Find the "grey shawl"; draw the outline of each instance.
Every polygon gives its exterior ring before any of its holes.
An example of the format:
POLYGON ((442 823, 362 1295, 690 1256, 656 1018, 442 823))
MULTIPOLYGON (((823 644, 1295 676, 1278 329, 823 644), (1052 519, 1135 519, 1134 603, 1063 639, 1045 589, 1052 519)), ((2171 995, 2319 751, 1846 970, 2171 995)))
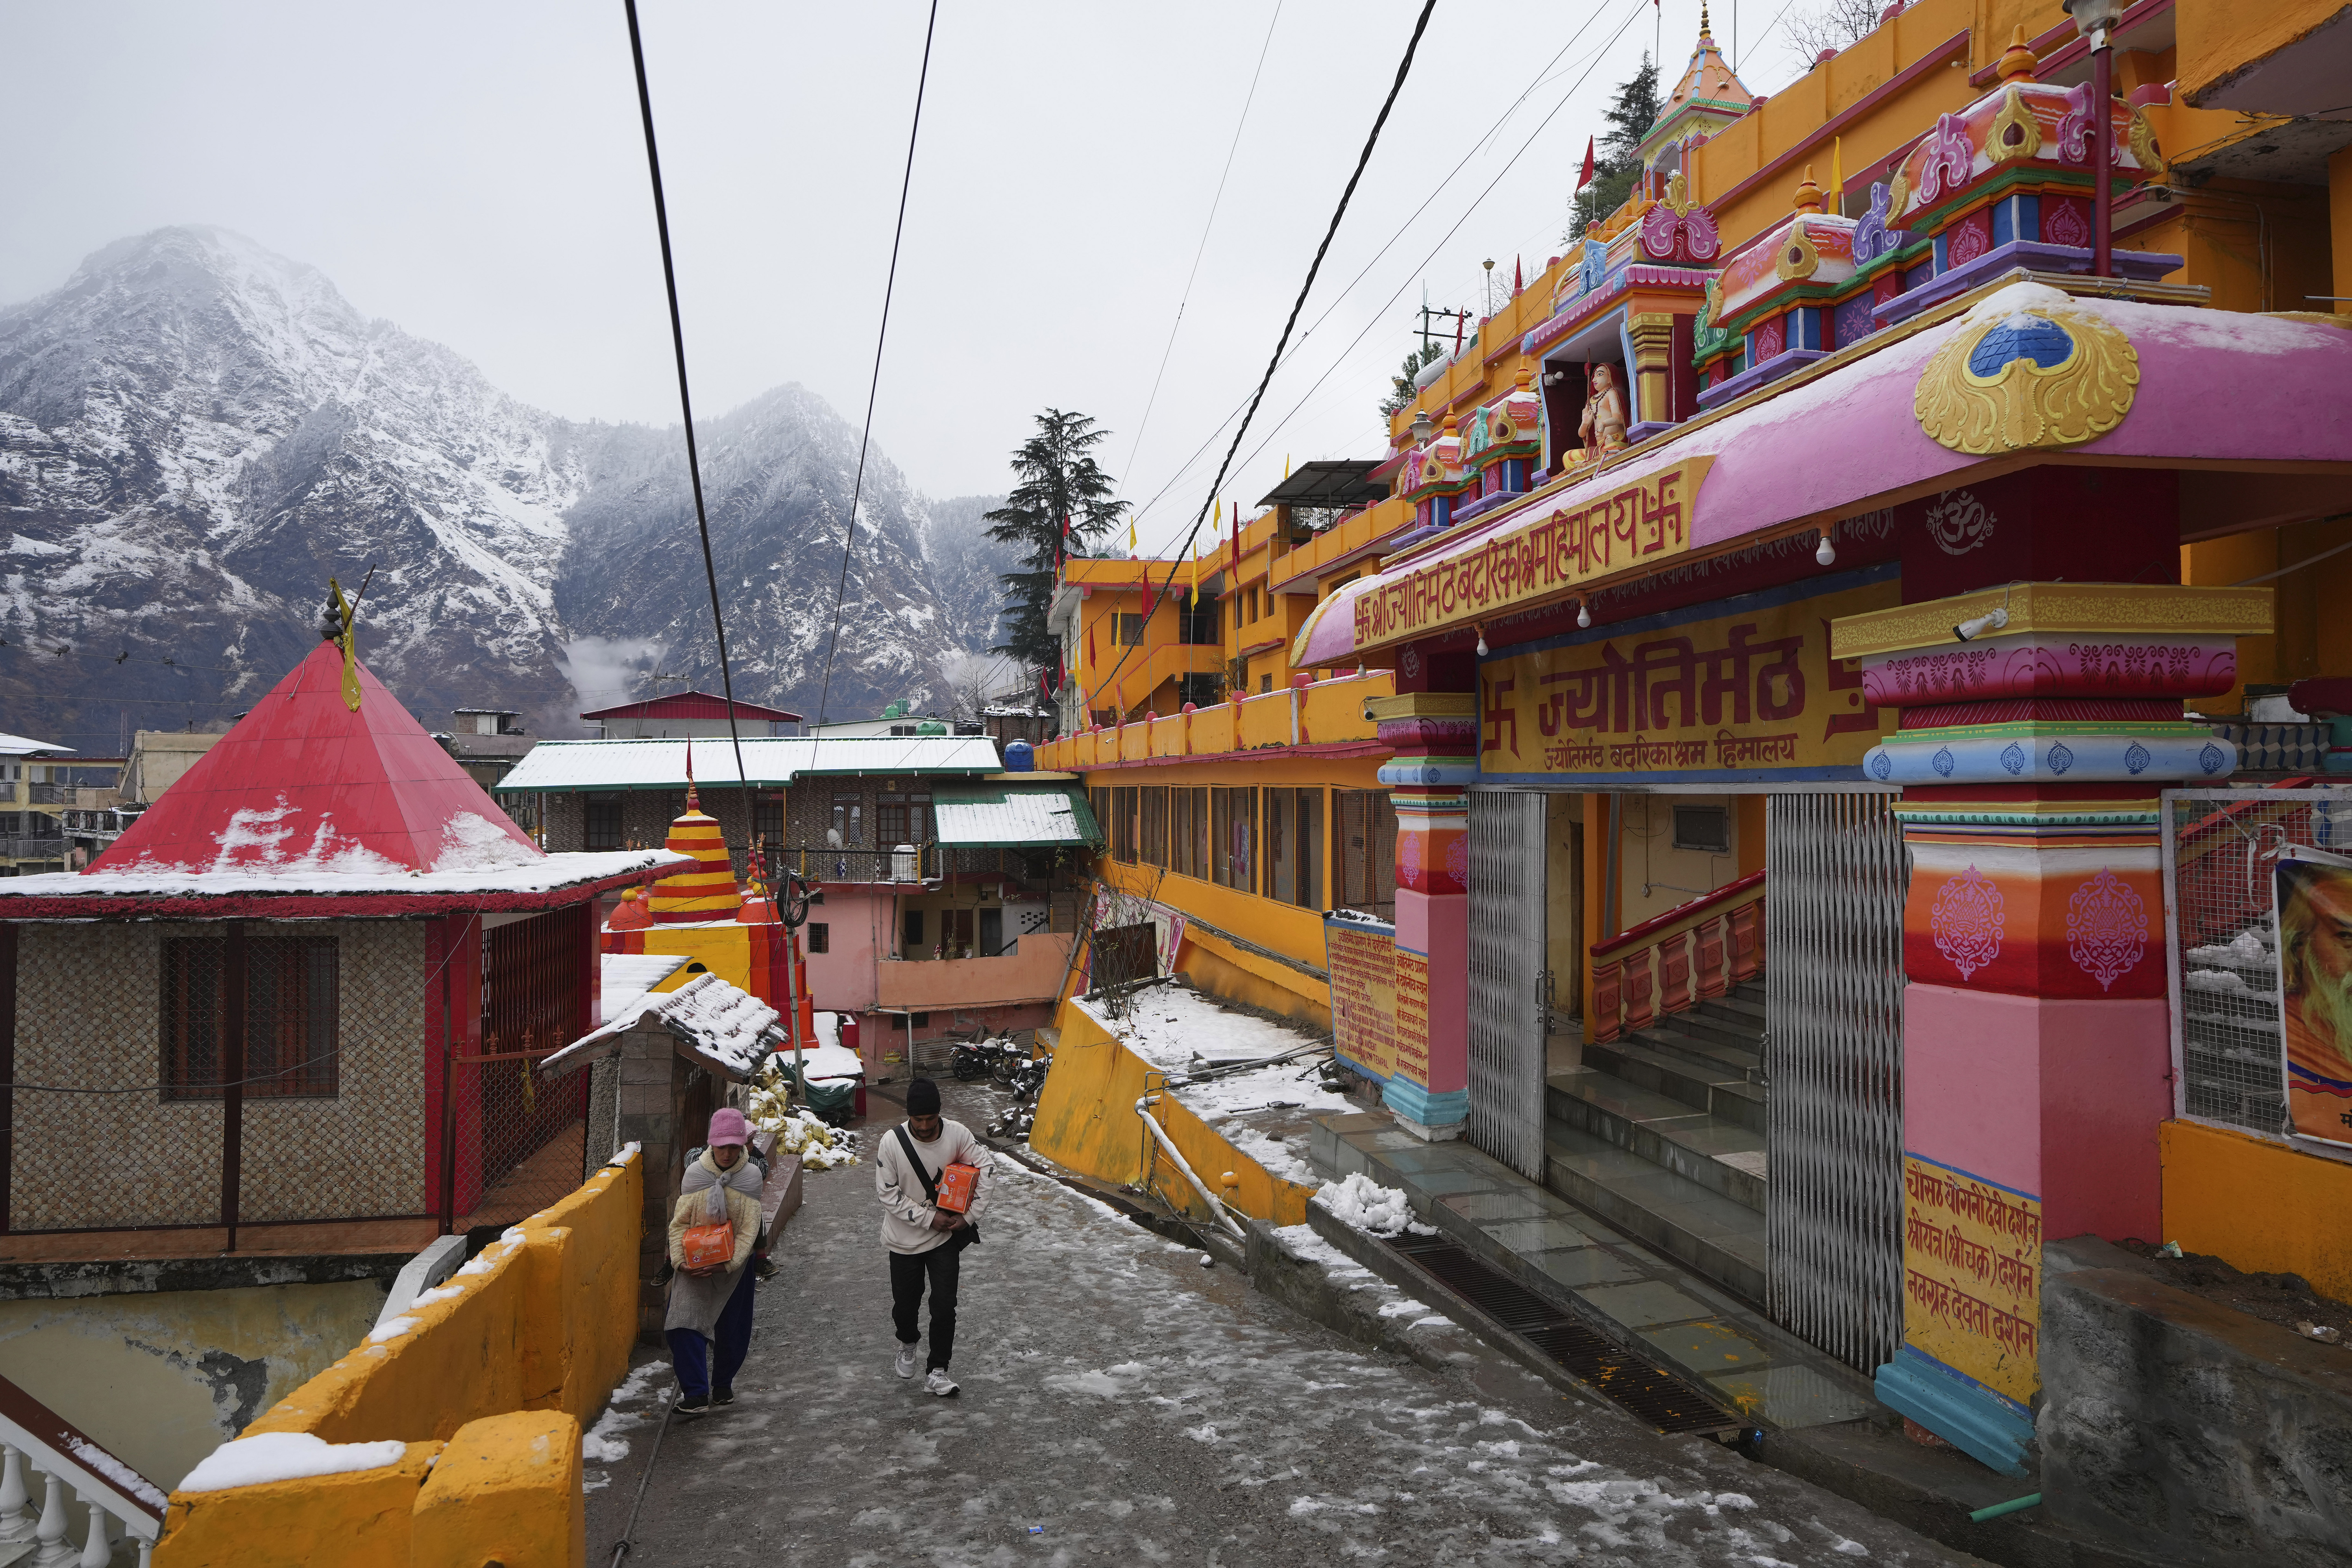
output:
MULTIPOLYGON (((730 1268, 705 1278, 697 1278, 679 1270, 670 1282, 664 1329, 692 1329, 709 1339, 714 1337, 716 1322, 742 1277, 743 1269, 730 1268)), ((704 1152, 688 1163, 681 1183, 681 1199, 704 1194, 702 1204, 698 1205, 695 1223, 725 1223, 727 1216, 725 1194, 704 1152)), ((761 1197, 763 1184, 759 1166, 747 1156, 726 1173, 724 1186, 749 1196, 756 1206, 761 1197)))

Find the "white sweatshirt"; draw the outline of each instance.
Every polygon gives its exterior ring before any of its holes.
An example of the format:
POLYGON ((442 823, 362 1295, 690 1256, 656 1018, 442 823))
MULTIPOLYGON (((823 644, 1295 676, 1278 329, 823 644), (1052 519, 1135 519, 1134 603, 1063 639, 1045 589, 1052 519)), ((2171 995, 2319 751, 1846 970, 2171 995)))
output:
MULTIPOLYGON (((929 1221, 937 1211, 926 1194, 922 1180, 908 1165, 896 1127, 879 1132, 874 1160, 877 1196, 885 1210, 881 1237, 890 1251, 904 1254, 924 1253, 950 1241, 952 1233, 931 1228, 929 1221)), ((977 1221, 988 1204, 992 1182, 992 1161, 988 1152, 962 1123, 943 1118, 940 1136, 928 1143, 907 1134, 934 1184, 947 1164, 960 1163, 976 1166, 982 1173, 976 1182, 972 1200, 963 1217, 977 1221)))

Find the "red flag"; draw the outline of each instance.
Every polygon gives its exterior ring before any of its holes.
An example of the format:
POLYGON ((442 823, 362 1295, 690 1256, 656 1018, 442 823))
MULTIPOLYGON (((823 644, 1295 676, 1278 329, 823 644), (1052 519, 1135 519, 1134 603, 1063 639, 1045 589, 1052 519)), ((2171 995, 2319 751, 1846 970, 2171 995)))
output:
POLYGON ((1594 138, 1589 135, 1587 150, 1577 184, 1577 189, 1580 191, 1585 186, 1591 183, 1595 176, 1596 168, 1594 138))
POLYGON ((1523 259, 1515 256, 1513 291, 1515 297, 1524 289, 1523 275, 1523 259))
POLYGON ((1096 653, 1094 626, 1088 625, 1087 636, 1087 661, 1089 667, 1097 663, 1096 653))

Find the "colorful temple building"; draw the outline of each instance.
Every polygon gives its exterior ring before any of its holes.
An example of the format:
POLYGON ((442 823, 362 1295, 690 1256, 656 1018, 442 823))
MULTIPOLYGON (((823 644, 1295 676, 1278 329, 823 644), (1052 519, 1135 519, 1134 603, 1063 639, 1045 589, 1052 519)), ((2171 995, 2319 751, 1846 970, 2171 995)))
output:
MULTIPOLYGON (((2329 848, 2332 777, 2352 769, 2346 603, 2352 540, 2352 129, 2336 100, 2352 58, 2324 7, 2291 5, 2258 26, 2213 0, 2139 0, 2093 41, 2054 4, 1917 0, 1776 95, 1752 98, 1702 31, 1648 138, 1633 194, 1424 372, 1379 457, 1318 466, 1324 490, 1276 491, 1200 562, 1071 560, 1051 612, 1065 650, 1064 731, 1036 765, 1079 774, 1106 831, 1105 882, 1150 913, 1164 964, 1205 989, 1332 1029, 1393 1139, 1462 1142, 1729 1294, 1827 1363, 1834 1384, 2008 1475, 2023 1470, 2042 1389, 2044 1240, 2168 1241, 2352 1295, 2352 1040, 2315 1044, 2300 1017, 2252 839, 2329 848)), ((1797 1384, 1691 1364, 1763 1425, 1802 1423, 1797 1384)))

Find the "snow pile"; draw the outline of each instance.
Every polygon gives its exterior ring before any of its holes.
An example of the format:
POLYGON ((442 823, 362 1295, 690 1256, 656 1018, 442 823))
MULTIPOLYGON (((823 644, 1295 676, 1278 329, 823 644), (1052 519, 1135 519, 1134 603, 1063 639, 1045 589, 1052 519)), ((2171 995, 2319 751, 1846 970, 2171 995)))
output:
POLYGON ((138 1472, 105 1450, 83 1438, 68 1437, 68 1449, 84 1467, 111 1482, 125 1494, 135 1497, 160 1510, 167 1507, 166 1495, 138 1472))
POLYGON ((778 1152, 799 1156, 804 1170, 820 1171, 858 1163, 856 1133, 832 1127, 810 1111, 792 1109, 788 1102, 788 1078, 773 1064, 750 1096, 747 1118, 755 1127, 776 1133, 778 1152))
POLYGON ((522 837, 519 829, 473 812, 455 813, 444 825, 443 845, 432 867, 436 871, 482 870, 499 867, 525 864, 545 858, 544 852, 522 837))
POLYGON ((400 1316, 389 1320, 373 1330, 367 1336, 367 1343, 380 1343, 399 1337, 414 1330, 419 1325, 420 1320, 413 1317, 400 1316))
MULTIPOLYGON (((602 1415, 583 1436, 583 1459, 587 1464, 610 1464, 626 1458, 631 1450, 631 1443, 618 1434, 639 1426, 647 1418, 645 1413, 620 1409, 645 1397, 654 1381, 670 1372, 669 1363, 657 1361, 633 1369, 625 1379, 614 1389, 602 1415)), ((609 1483, 609 1478, 597 1474, 583 1480, 583 1490, 599 1489, 609 1483)))
POLYGON ((206 1492, 381 1468, 401 1461, 407 1445, 397 1440, 334 1445, 308 1433, 266 1433, 242 1437, 218 1447, 179 1483, 178 1491, 206 1492))
POLYGON ((1394 1236, 1412 1230, 1426 1234, 1427 1228, 1412 1223, 1407 1194, 1402 1190, 1385 1187, 1357 1172, 1338 1182, 1326 1184, 1316 1193, 1314 1201, 1350 1227, 1377 1236, 1394 1236))
POLYGON ((1316 1075, 1322 1058, 1311 1049, 1290 1060, 1202 1079, 1193 1076, 1317 1046, 1318 1037, 1254 1016, 1227 1011, 1212 999, 1183 986, 1166 984, 1135 993, 1126 1019, 1110 1019, 1094 1002, 1078 1004, 1148 1065, 1170 1076, 1169 1093, 1272 1175, 1307 1185, 1314 1177, 1306 1161, 1264 1131, 1239 1119, 1272 1110, 1302 1121, 1317 1112, 1360 1110, 1346 1097, 1321 1085, 1316 1075))

